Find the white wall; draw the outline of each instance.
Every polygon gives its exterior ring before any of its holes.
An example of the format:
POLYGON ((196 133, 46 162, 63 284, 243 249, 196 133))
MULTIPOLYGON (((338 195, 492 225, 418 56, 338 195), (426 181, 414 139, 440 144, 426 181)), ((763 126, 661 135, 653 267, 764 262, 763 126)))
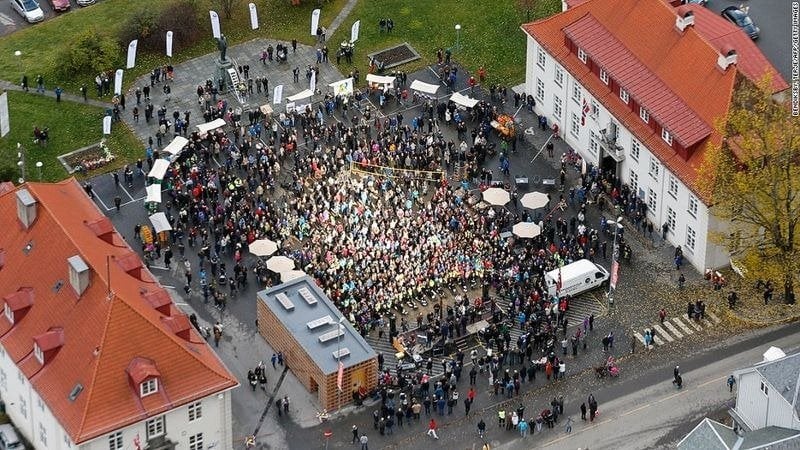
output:
POLYGON ((741 374, 738 384, 737 398, 735 410, 739 415, 747 420, 749 425, 757 429, 769 426, 776 426, 800 430, 800 422, 792 406, 781 394, 778 390, 766 382, 767 394, 762 391, 761 386, 763 379, 759 373, 754 370, 741 374))

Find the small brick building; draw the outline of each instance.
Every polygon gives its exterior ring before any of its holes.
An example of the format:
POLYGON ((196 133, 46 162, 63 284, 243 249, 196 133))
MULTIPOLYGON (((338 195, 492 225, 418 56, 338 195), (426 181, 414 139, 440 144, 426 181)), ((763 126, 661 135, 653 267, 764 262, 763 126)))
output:
POLYGON ((276 350, 283 352, 288 367, 310 392, 316 392, 323 408, 332 411, 353 401, 352 392, 362 386, 369 391, 377 387, 378 371, 377 354, 351 325, 330 300, 319 288, 311 277, 305 276, 257 293, 257 313, 259 334, 276 350), (341 393, 337 386, 339 360, 344 367, 341 393))

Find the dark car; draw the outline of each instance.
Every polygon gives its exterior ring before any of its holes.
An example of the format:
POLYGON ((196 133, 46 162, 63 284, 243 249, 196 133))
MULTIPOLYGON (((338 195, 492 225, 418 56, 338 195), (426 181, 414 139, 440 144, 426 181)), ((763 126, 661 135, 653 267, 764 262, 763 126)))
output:
POLYGON ((758 39, 761 30, 757 27, 749 16, 747 10, 736 6, 730 6, 721 11, 721 15, 725 18, 739 27, 752 39, 758 39))

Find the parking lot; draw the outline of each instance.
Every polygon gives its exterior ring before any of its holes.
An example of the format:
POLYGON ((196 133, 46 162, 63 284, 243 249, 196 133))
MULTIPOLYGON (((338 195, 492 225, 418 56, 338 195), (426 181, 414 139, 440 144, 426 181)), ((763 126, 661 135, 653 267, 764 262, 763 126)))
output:
MULTIPOLYGON (((29 26, 33 26, 36 24, 29 24, 13 9, 9 0, 0 0, 0 36, 5 36, 25 27, 29 26)), ((69 11, 62 13, 58 13, 53 10, 49 0, 37 0, 45 16, 45 21, 60 14, 67 14, 76 9, 80 9, 75 0, 70 0, 71 6, 69 11)))

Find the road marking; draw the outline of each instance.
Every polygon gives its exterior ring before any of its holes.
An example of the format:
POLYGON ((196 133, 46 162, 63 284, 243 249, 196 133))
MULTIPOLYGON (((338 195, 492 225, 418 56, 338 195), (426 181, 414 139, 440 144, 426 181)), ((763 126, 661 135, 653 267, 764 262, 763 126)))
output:
POLYGON ((171 269, 165 266, 160 266, 151 264, 150 267, 152 269, 166 270, 170 270, 171 269))
POLYGON ((686 322, 687 322, 698 331, 702 331, 703 328, 702 327, 697 321, 690 320, 686 320, 686 322))
POLYGON ((664 345, 665 343, 660 337, 659 335, 656 335, 652 337, 655 339, 653 339, 656 344, 660 346, 660 345, 664 345))
POLYGON ((112 209, 110 208, 104 203, 99 195, 95 194, 94 198, 107 210, 105 211, 112 211, 112 209))
POLYGON ((666 321, 663 324, 675 337, 679 339, 683 337, 683 334, 676 329, 670 322, 666 321))
POLYGON ((653 328, 657 331, 656 338, 660 337, 659 336, 659 335, 664 337, 668 342, 674 342, 674 340, 670 334, 666 332, 663 328, 658 325, 654 325, 653 328))
POLYGON ((716 324, 720 322, 721 320, 720 318, 716 316, 713 312, 709 311, 706 312, 706 313, 711 319, 716 324))
POLYGON ((646 344, 644 337, 639 333, 637 332, 635 332, 634 335, 643 345, 646 344))
POLYGON ((678 317, 676 317, 672 319, 672 323, 673 322, 678 325, 684 330, 685 334, 690 335, 688 334, 693 334, 693 330, 688 326, 681 321, 678 317))
POLYGON ((0 13, 0 23, 1 23, 6 26, 14 26, 15 22, 11 18, 4 14, 0 13))
POLYGON ((131 195, 125 188, 121 183, 119 186, 126 194, 133 202, 134 198, 131 195))

